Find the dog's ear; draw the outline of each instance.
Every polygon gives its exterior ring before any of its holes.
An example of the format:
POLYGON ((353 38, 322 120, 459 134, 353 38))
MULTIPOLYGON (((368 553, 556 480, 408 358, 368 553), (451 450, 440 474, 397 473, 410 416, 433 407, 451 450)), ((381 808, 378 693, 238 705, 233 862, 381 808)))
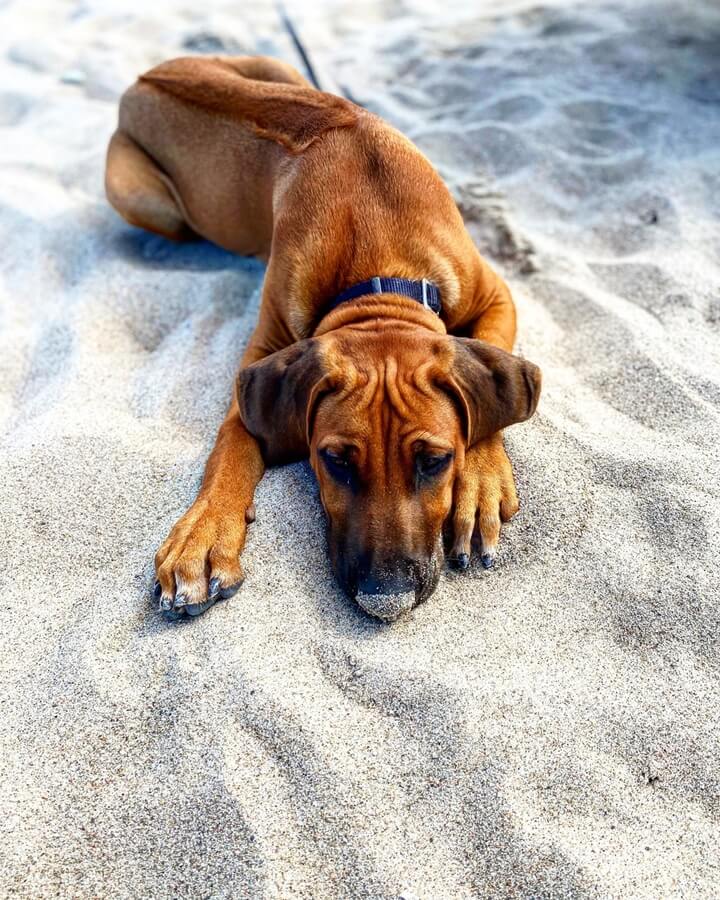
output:
POLYGON ((481 440, 510 425, 524 421, 532 416, 537 406, 541 388, 541 373, 538 366, 480 340, 464 338, 452 338, 454 358, 448 377, 444 385, 456 401, 464 420, 467 445, 471 446, 481 440))
POLYGON ((319 339, 306 339, 268 356, 240 370, 237 382, 237 396, 241 418, 246 428, 259 441, 265 462, 275 464, 300 459, 308 453, 315 409, 320 398, 333 388, 323 363, 319 339))

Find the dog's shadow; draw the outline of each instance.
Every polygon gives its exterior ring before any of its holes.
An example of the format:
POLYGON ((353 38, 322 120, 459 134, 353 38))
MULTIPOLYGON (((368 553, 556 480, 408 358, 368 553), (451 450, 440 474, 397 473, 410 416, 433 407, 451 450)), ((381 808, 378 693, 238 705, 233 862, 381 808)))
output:
POLYGON ((175 242, 158 235, 133 227, 118 228, 110 243, 118 255, 133 264, 154 269, 179 271, 212 272, 231 270, 256 273, 260 276, 264 271, 264 264, 255 258, 237 255, 203 239, 175 242))

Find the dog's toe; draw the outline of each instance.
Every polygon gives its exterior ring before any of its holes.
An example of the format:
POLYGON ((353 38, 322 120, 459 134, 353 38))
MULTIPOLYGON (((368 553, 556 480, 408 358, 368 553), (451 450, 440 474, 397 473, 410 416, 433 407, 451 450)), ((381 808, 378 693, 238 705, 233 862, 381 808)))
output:
POLYGON ((228 599, 235 595, 243 584, 244 578, 241 578, 240 580, 228 586, 219 589, 219 598, 224 599, 228 599))
POLYGON ((462 552, 450 559, 451 565, 456 569, 460 571, 465 571, 468 569, 470 561, 470 557, 468 553, 462 552))

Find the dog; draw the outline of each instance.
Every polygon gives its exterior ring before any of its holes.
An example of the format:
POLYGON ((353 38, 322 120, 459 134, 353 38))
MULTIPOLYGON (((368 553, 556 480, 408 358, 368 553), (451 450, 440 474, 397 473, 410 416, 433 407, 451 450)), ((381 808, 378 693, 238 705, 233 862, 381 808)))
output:
POLYGON ((121 98, 118 127, 108 146, 105 183, 108 200, 127 222, 177 241, 203 237, 237 254, 258 256, 268 262, 257 326, 245 350, 230 407, 208 461, 198 496, 157 552, 154 594, 168 619, 195 616, 235 593, 244 578, 239 558, 254 514, 253 495, 266 467, 310 457, 328 524, 329 554, 338 583, 370 614, 390 621, 428 597, 437 585, 445 558, 443 535, 449 531, 450 561, 466 570, 476 529, 485 568, 494 562, 501 526, 519 509, 513 473, 503 445, 502 429, 532 416, 541 391, 540 369, 512 353, 517 318, 509 288, 475 248, 451 195, 432 165, 407 138, 376 116, 345 99, 318 90, 286 63, 265 57, 171 59, 144 74, 121 98))

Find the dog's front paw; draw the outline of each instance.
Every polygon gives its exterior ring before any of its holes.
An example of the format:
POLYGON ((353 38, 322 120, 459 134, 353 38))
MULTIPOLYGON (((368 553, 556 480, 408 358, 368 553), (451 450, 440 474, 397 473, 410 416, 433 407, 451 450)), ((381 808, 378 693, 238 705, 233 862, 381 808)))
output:
POLYGON ((504 448, 500 433, 475 445, 467 451, 464 469, 455 486, 453 526, 454 537, 450 560, 459 568, 463 570, 469 567, 473 534, 477 528, 481 549, 481 562, 486 569, 494 564, 500 534, 501 522, 507 522, 518 510, 519 504, 511 465, 504 448))
POLYGON ((199 498, 175 525, 155 557, 156 575, 154 594, 165 617, 172 620, 188 616, 199 616, 219 600, 229 598, 239 589, 244 577, 239 557, 245 542, 247 523, 254 520, 254 509, 252 505, 246 509, 215 508, 210 500, 199 498))

